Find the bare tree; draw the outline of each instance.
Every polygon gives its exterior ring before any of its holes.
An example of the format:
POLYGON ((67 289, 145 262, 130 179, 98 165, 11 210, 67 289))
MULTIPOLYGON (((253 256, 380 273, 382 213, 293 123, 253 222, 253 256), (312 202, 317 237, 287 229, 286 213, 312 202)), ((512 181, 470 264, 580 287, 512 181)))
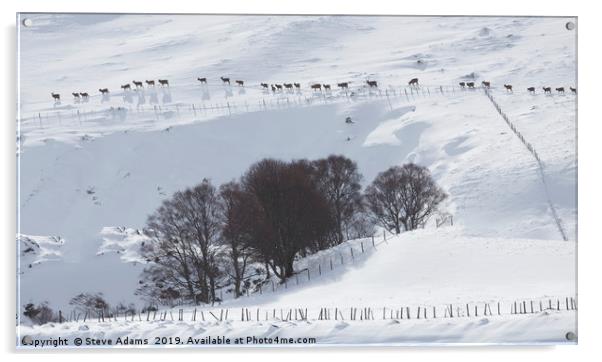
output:
POLYGON ((251 245, 264 259, 277 277, 283 280, 294 274, 293 262, 297 254, 326 238, 332 227, 332 221, 327 201, 316 185, 311 165, 306 161, 294 161, 289 163, 271 159, 265 159, 251 166, 242 179, 243 188, 251 197, 253 201, 248 204, 248 212, 254 212, 258 217, 251 227, 251 245))
POLYGON ((379 174, 366 190, 366 198, 369 208, 376 219, 382 226, 399 234, 402 230, 413 230, 420 226, 425 224, 429 217, 437 210, 437 206, 448 196, 433 180, 427 168, 410 163, 403 166, 394 166, 379 174))
POLYGON ((227 255, 230 264, 229 275, 234 284, 234 293, 236 298, 242 295, 241 286, 244 279, 247 267, 252 254, 250 248, 252 234, 249 231, 255 221, 256 215, 250 211, 252 210, 251 201, 248 194, 243 191, 239 182, 231 182, 220 186, 220 195, 223 207, 223 228, 222 235, 224 244, 228 246, 227 255))
POLYGON ((351 160, 341 155, 330 155, 328 158, 316 160, 313 163, 315 169, 317 184, 326 197, 328 201, 334 220, 335 225, 334 232, 334 245, 339 244, 346 240, 345 228, 350 226, 350 222, 361 209, 361 184, 362 177, 358 170, 357 164, 351 160))
POLYGON ((185 299, 198 303, 214 302, 216 298, 215 293, 219 271, 214 255, 216 246, 219 241, 221 229, 221 207, 216 188, 205 178, 199 185, 181 192, 176 192, 170 200, 166 200, 153 215, 148 218, 146 230, 152 240, 143 247, 142 253, 151 264, 145 271, 147 278, 143 281, 141 289, 150 289, 139 293, 159 298, 184 296, 185 299))

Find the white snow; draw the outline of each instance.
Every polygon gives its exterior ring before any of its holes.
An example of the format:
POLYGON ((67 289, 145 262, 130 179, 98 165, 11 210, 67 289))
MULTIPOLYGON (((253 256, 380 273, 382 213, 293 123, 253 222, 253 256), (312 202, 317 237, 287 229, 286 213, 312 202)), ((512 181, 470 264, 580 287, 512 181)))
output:
MULTIPOLYGON (((251 164, 264 157, 313 159, 337 153, 356 161, 367 185, 378 173, 393 165, 415 162, 428 167, 449 196, 444 210, 453 215, 454 227, 426 229, 396 237, 330 272, 327 262, 350 245, 359 251, 359 240, 296 262, 298 270, 320 264, 325 275, 278 291, 225 302, 222 307, 283 308, 287 306, 358 306, 436 305, 575 297, 576 237, 576 98, 567 88, 576 84, 575 34, 565 29, 566 18, 298 17, 226 16, 88 15, 31 14, 35 27, 20 28, 21 50, 19 168, 19 233, 30 235, 59 235, 68 242, 59 249, 41 241, 51 237, 27 237, 41 246, 34 256, 21 256, 20 305, 45 301, 58 309, 80 292, 102 292, 110 303, 144 303, 133 295, 144 263, 135 250, 146 238, 139 234, 147 218, 172 193, 208 177, 216 184, 235 179, 251 164), (535 160, 509 128, 481 90, 461 90, 458 81, 492 81, 491 93, 542 158, 550 201, 546 193, 535 160), (168 78, 171 87, 122 92, 120 84, 168 78), (259 83, 301 82, 303 90, 273 94, 260 88, 259 83), (549 201, 556 207, 570 240, 563 242, 550 212, 549 201), (220 75, 245 80, 245 87, 221 85, 220 75), (333 91, 325 93, 309 91, 310 83, 331 83, 333 91), (567 94, 544 95, 541 86, 565 86, 567 94), (89 101, 74 101, 70 93, 90 92, 89 101), (408 88, 407 80, 418 76, 421 90, 408 88), (379 81, 379 91, 365 88, 366 79, 379 81), (335 83, 351 81, 348 92, 334 89, 335 83), (49 92, 61 93, 61 104, 54 104, 49 92), (100 97, 98 88, 109 87, 110 96, 100 97), (503 83, 514 84, 514 93, 505 92, 503 83), (196 77, 207 77, 209 85, 200 85, 196 77), (525 90, 530 86, 538 87, 535 96, 525 90)), ((478 320, 414 321, 392 325, 384 321, 341 328, 336 322, 300 324, 273 332, 267 323, 198 326, 187 323, 154 323, 143 326, 133 322, 90 326, 89 334, 115 336, 126 331, 143 337, 161 325, 166 336, 179 328, 195 335, 229 333, 300 335, 315 333, 323 343, 508 342, 560 342, 576 320, 572 311, 516 316, 493 316, 483 323, 478 320)), ((76 331, 75 324, 21 328, 20 334, 52 335, 58 327, 76 331)))
POLYGON ((18 247, 20 262, 19 274, 25 273, 27 269, 33 268, 34 266, 51 261, 61 261, 62 257, 61 247, 65 244, 65 240, 58 236, 43 236, 21 235, 17 235, 18 247))

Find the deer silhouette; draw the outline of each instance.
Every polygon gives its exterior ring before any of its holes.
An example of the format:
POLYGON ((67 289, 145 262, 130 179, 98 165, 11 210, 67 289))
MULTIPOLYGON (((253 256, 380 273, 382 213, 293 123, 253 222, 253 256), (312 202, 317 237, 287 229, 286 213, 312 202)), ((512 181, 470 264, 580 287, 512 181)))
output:
POLYGON ((508 84, 504 84, 504 86, 507 91, 511 92, 513 91, 512 86, 513 85, 508 84))
POLYGON ((220 78, 224 84, 226 84, 224 83, 230 84, 230 78, 222 77, 220 77, 220 78))
POLYGON ((260 83, 261 87, 267 89, 269 88, 269 85, 266 83, 260 83))
POLYGON ((378 81, 372 81, 368 80, 365 82, 369 85, 368 86, 372 88, 372 87, 376 87, 374 88, 378 87, 377 82, 378 81))
POLYGON ((143 86, 143 82, 141 81, 136 81, 134 80, 132 81, 136 88, 142 88, 143 86))
POLYGON ((159 84, 162 86, 168 86, 169 88, 169 84, 168 80, 164 79, 158 79, 159 84))
POLYGON ((73 92, 72 94, 74 98, 78 99, 80 98, 80 94, 76 92, 73 92))
POLYGON ((535 91, 535 87, 528 87, 527 89, 529 92, 534 94, 536 90, 535 91))
POLYGON ((466 85, 468 88, 473 88, 475 87, 475 83, 473 82, 467 82, 466 85))
POLYGON ((294 83, 294 87, 297 89, 300 89, 301 87, 300 83, 294 83))
POLYGON ((124 91, 131 90, 131 88, 130 84, 124 84, 126 85, 121 85, 121 87, 124 91))
POLYGON ((419 85, 418 80, 418 78, 415 78, 411 79, 408 83, 409 86, 417 86, 419 85))
POLYGON ((557 88, 554 89, 559 93, 563 93, 563 95, 565 91, 564 87, 559 87, 557 88))
POLYGON ((482 81, 482 84, 484 87, 489 89, 491 85, 492 84, 488 81, 482 81))
POLYGON ((459 82, 460 87, 463 88, 467 85, 466 84, 465 82, 459 82))
POLYGON ((311 89, 320 90, 321 92, 322 88, 321 84, 312 84, 311 87, 311 89))
POLYGON ((348 82, 343 82, 341 83, 337 83, 337 86, 343 89, 347 89, 348 87, 348 82))
POLYGON ((145 81, 147 85, 151 86, 151 84, 154 88, 155 85, 155 81, 153 80, 147 80, 145 81))
POLYGON ((544 93, 548 93, 551 94, 551 87, 542 87, 544 91, 544 93))
POLYGON ((242 80, 236 80, 236 82, 235 80, 236 84, 240 86, 244 86, 244 81, 242 80))
POLYGON ((573 87, 569 87, 572 93, 575 94, 577 93, 577 89, 573 87))
POLYGON ((204 76, 203 78, 197 77, 197 80, 202 83, 205 83, 206 85, 207 81, 207 80, 204 76))
POLYGON ((60 94, 56 93, 52 93, 51 91, 51 95, 54 100, 59 101, 60 101, 60 94))
POLYGON ((100 91, 99 92, 103 95, 108 94, 109 92, 108 88, 102 88, 98 90, 100 91))

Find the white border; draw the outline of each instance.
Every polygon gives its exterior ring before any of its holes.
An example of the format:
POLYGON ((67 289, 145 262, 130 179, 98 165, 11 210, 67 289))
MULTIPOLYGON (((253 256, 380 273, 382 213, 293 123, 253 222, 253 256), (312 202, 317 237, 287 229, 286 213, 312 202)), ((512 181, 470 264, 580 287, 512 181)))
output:
MULTIPOLYGON (((3 36, 2 76, 3 86, 2 108, 4 115, 2 122, 2 192, 3 207, 0 216, 3 234, 3 278, 5 288, 1 302, 2 330, 1 339, 5 359, 29 359, 37 353, 15 352, 15 252, 16 163, 15 159, 16 51, 15 12, 88 12, 219 13, 386 14, 439 15, 526 15, 579 16, 579 151, 578 155, 579 169, 579 346, 539 347, 439 347, 417 348, 337 348, 300 350, 270 349, 238 349, 202 351, 198 350, 176 351, 178 359, 234 358, 266 361, 271 360, 304 361, 317 358, 340 359, 363 361, 368 358, 391 360, 500 361, 531 359, 541 359, 547 361, 566 361, 594 359, 600 353, 596 348, 601 309, 600 264, 602 239, 596 224, 599 218, 600 193, 599 178, 602 163, 600 159, 600 115, 595 103, 602 90, 595 88, 599 84, 600 41, 598 27, 602 16, 593 5, 571 1, 556 2, 546 1, 503 0, 494 2, 478 0, 428 1, 393 1, 375 0, 363 1, 341 0, 334 1, 314 0, 222 0, 213 2, 176 0, 153 2, 141 0, 131 1, 118 0, 78 1, 56 0, 5 0, 0 2, 3 36)), ((98 354, 87 351, 64 353, 46 353, 42 358, 49 361, 100 360, 107 358, 101 354, 135 356, 151 362, 165 360, 170 350, 134 351, 109 350, 98 354)))

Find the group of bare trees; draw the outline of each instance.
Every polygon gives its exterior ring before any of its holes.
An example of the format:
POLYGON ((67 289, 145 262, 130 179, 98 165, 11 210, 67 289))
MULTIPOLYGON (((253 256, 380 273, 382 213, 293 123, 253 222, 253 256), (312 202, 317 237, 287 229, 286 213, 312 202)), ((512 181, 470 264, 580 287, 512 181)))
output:
POLYGON ((158 303, 171 305, 176 301, 195 304, 216 302, 216 290, 227 285, 236 298, 251 287, 250 278, 256 276, 266 282, 273 274, 282 281, 294 275, 294 262, 296 258, 334 246, 351 238, 366 237, 374 234, 376 223, 397 233, 424 225, 446 194, 435 184, 426 168, 410 164, 400 167, 394 167, 380 174, 362 195, 362 177, 355 162, 343 156, 332 155, 326 158, 313 161, 304 160, 284 161, 272 159, 264 159, 252 165, 239 179, 216 187, 206 178, 199 185, 176 193, 162 204, 148 219, 145 233, 152 239, 142 247, 142 254, 149 263, 143 272, 138 293, 158 303))

